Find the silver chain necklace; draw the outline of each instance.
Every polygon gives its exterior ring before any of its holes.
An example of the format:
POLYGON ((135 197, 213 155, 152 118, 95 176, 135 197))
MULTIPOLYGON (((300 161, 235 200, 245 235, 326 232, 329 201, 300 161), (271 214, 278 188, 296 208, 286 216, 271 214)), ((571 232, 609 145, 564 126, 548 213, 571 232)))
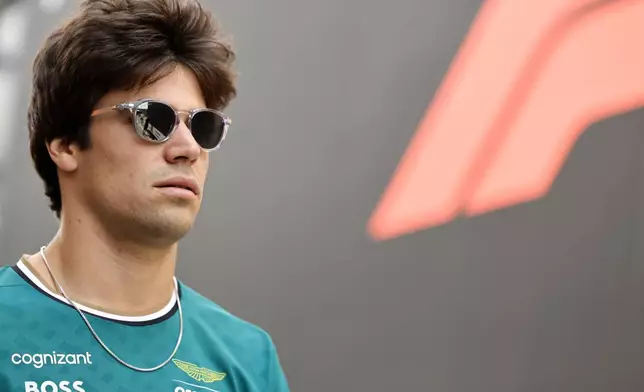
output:
POLYGON ((82 318, 90 331, 96 340, 103 348, 107 352, 117 361, 126 367, 139 372, 152 372, 160 369, 170 362, 177 352, 182 340, 183 332, 183 320, 182 309, 179 296, 177 283, 175 283, 174 291, 177 303, 179 315, 180 328, 177 342, 171 354, 165 361, 158 365, 151 368, 143 368, 131 365, 120 358, 111 350, 107 346, 99 337, 84 314, 79 308, 77 304, 68 297, 54 275, 45 255, 45 248, 44 246, 40 248, 40 254, 53 281, 57 288, 68 302, 75 308, 82 318))

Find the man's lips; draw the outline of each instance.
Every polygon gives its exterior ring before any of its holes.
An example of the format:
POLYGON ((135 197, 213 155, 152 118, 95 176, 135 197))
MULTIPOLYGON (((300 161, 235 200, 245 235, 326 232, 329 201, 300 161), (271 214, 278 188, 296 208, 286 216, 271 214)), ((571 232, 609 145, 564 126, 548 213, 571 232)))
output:
POLYGON ((198 183, 193 179, 186 177, 174 177, 155 183, 153 186, 157 188, 176 188, 185 189, 190 191, 196 195, 200 195, 200 189, 198 183))

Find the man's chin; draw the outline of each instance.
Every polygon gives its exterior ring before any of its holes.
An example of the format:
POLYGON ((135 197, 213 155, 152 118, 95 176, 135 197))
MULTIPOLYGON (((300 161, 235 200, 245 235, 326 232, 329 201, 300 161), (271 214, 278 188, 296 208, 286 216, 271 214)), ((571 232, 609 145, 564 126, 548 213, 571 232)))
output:
POLYGON ((194 222, 194 218, 191 214, 191 216, 182 216, 168 217, 169 219, 161 223, 160 227, 161 231, 165 232, 168 237, 176 238, 177 241, 187 235, 193 226, 194 222))
POLYGON ((140 222, 141 228, 146 234, 140 233, 156 243, 170 244, 177 242, 185 236, 194 225, 195 215, 190 211, 177 211, 170 208, 159 213, 149 217, 140 222))

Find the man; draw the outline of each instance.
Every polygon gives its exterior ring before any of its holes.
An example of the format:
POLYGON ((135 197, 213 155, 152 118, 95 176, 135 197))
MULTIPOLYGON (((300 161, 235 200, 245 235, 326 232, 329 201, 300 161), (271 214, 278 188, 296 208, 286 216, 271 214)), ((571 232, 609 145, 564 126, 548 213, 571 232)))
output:
POLYGON ((194 0, 84 0, 79 13, 49 37, 37 55, 33 69, 33 90, 29 109, 30 151, 53 210, 60 220, 60 229, 52 240, 38 252, 0 270, 0 390, 34 392, 155 391, 285 392, 289 390, 272 340, 264 331, 231 315, 174 278, 178 241, 188 232, 201 206, 210 153, 220 147, 231 121, 221 112, 235 94, 232 48, 222 38, 213 18, 194 0))

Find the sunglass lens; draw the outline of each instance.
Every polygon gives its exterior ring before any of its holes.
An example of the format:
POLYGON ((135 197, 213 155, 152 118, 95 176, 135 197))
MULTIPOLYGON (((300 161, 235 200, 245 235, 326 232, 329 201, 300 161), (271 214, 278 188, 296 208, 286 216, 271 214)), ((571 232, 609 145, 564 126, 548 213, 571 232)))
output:
POLYGON ((150 101, 139 104, 136 108, 134 112, 135 129, 140 136, 146 139, 157 142, 165 140, 171 133, 176 123, 176 116, 174 110, 168 105, 158 102, 150 101))
POLYGON ((199 145, 203 148, 209 150, 218 146, 221 142, 224 136, 226 123, 223 117, 217 113, 210 111, 200 111, 193 115, 190 126, 193 136, 199 145))

